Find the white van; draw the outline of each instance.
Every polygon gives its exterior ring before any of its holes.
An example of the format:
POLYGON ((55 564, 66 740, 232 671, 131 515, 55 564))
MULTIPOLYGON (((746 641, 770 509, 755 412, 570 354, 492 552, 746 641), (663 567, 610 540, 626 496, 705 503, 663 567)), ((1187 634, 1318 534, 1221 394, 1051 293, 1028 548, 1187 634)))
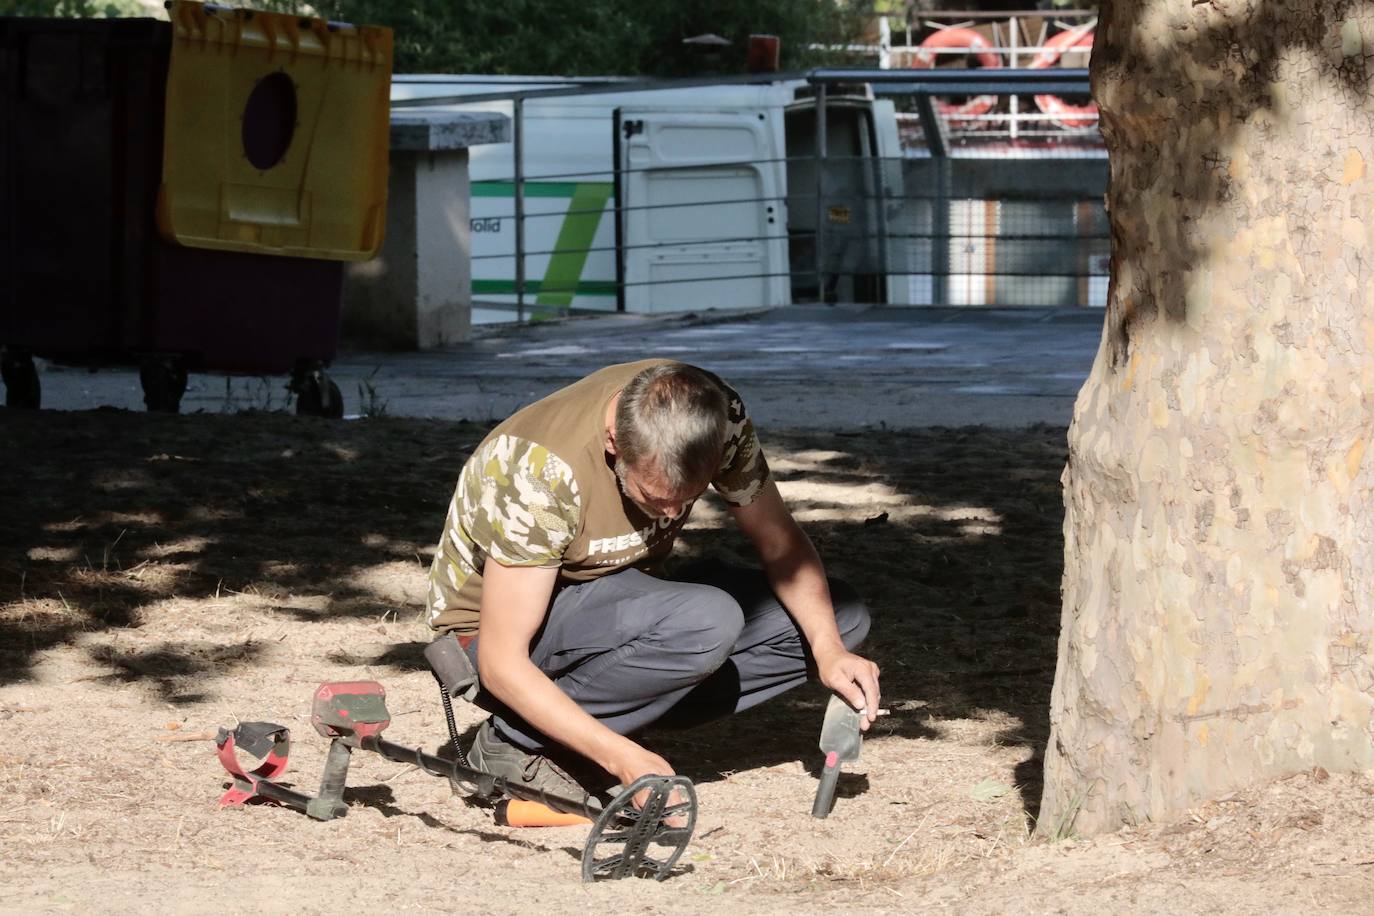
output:
MULTIPOLYGON (((905 303, 911 284, 873 268, 883 253, 856 249, 878 245, 883 235, 884 197, 901 197, 900 167, 883 168, 882 159, 902 156, 892 102, 872 98, 866 87, 827 95, 826 233, 823 243, 829 276, 826 289, 818 292, 814 238, 817 214, 814 162, 815 104, 810 87, 800 80, 769 83, 626 91, 606 82, 595 93, 528 99, 523 103, 525 256, 524 317, 582 311, 677 312, 705 309, 750 309, 788 304, 796 298, 905 303)), ((515 173, 512 144, 476 147, 471 150, 473 322, 515 319, 515 173)), ((392 101, 588 85, 595 81, 557 78, 399 75, 393 79, 392 101)), ((511 100, 489 100, 435 107, 514 113, 511 100)))

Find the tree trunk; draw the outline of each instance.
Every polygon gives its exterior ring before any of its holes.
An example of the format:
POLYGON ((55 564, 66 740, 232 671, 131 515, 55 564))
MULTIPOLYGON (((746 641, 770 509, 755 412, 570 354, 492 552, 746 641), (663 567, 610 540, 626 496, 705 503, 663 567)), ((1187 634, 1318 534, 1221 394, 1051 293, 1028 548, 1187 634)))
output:
POLYGON ((1374 257, 1374 131, 1367 66, 1374 55, 1374 9, 1346 1, 1120 0, 1105 3, 1091 66, 1112 166, 1108 200, 1113 238, 1111 284, 1102 347, 1074 410, 1066 484, 1064 608, 1039 827, 1041 834, 1092 833, 1169 815, 1244 785, 1303 770, 1360 771, 1374 767, 1374 549, 1373 462, 1365 457, 1374 419, 1374 257))

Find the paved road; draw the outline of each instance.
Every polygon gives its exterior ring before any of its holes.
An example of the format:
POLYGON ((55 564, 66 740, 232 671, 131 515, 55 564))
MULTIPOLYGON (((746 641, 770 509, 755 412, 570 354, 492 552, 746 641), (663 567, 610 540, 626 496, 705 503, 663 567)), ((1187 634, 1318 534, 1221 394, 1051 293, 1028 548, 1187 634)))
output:
MULTIPOLYGON (((796 306, 748 316, 600 316, 501 330, 484 328, 472 342, 423 353, 344 352, 331 373, 341 386, 351 416, 366 411, 369 400, 390 415, 480 420, 497 419, 602 365, 652 356, 677 358, 715 370, 739 388, 760 426, 841 429, 979 424, 1008 427, 1037 423, 1068 424, 1075 396, 1092 363, 1100 335, 1102 312, 1082 309, 898 309, 796 306)), ((43 406, 58 409, 87 409, 104 405, 142 410, 137 373, 126 370, 87 371, 46 365, 43 369, 43 406)), ((280 407, 285 401, 284 380, 193 376, 182 411, 280 407)))

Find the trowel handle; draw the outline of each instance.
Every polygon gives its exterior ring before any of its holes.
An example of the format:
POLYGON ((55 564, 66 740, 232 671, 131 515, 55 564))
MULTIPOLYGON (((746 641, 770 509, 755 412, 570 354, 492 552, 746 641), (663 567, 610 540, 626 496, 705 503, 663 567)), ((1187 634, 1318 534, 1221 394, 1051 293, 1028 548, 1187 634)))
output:
POLYGON ((826 818, 832 807, 840 769, 836 753, 832 752, 827 755, 826 762, 821 774, 819 784, 811 813, 814 818, 826 818))

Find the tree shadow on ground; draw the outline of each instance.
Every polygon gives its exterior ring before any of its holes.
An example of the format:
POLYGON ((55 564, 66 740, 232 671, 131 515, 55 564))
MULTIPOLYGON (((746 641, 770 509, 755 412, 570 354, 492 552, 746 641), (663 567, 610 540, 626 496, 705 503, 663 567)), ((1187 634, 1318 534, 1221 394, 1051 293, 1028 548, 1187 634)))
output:
MULTIPOLYGON (((111 683, 145 682, 167 703, 193 703, 218 678, 268 662, 252 639, 219 645, 205 629, 149 645, 115 647, 94 637, 130 630, 231 593, 254 596, 290 622, 416 614, 423 590, 403 595, 376 581, 380 570, 420 584, 459 469, 486 427, 436 421, 387 419, 341 424, 277 415, 171 417, 115 412, 25 414, 0 411, 0 429, 21 474, 0 482, 0 498, 11 510, 11 523, 0 532, 0 684, 24 681, 44 650, 80 640, 111 683)), ((1039 756, 1045 741, 1060 611, 1063 429, 1043 427, 1017 431, 967 428, 857 434, 782 432, 766 435, 765 446, 785 493, 835 576, 855 584, 874 612, 867 652, 883 669, 884 705, 892 710, 868 736, 934 740, 947 720, 1000 717, 999 742, 1034 750, 1016 775, 1028 811, 1039 808, 1039 756)), ((816 758, 825 694, 810 684, 757 710, 685 732, 651 731, 646 739, 695 780, 708 781, 734 771, 816 758)), ((683 563, 703 556, 750 564, 752 553, 721 511, 704 504, 678 550, 683 563)), ((423 670, 424 626, 419 624, 383 652, 330 649, 323 659, 345 670, 366 666, 397 673, 423 670)), ((234 633, 236 608, 229 604, 215 623, 234 633)))
POLYGON ((377 616, 390 610, 412 615, 415 595, 396 594, 374 581, 399 568, 425 566, 461 463, 487 430, 471 424, 381 420, 342 424, 272 414, 172 417, 111 411, 68 413, 0 411, 0 439, 8 445, 10 474, 0 479, 0 502, 10 510, 0 534, 0 684, 25 680, 37 653, 90 634, 139 627, 158 602, 250 595, 291 617, 302 620, 377 616), (300 595, 317 596, 312 606, 299 606, 300 595), (432 481, 417 487, 419 475, 432 481))
MULTIPOLYGON (((944 720, 990 718, 1009 723, 995 735, 997 744, 1030 748, 1030 757, 1016 768, 1016 781, 1028 814, 1037 813, 1059 628, 1063 513, 1059 479, 1066 454, 1064 429, 1048 427, 1003 431, 975 427, 872 434, 892 440, 884 444, 845 434, 813 433, 769 436, 769 453, 783 457, 775 471, 793 509, 805 522, 832 575, 855 585, 868 601, 875 620, 864 652, 882 668, 883 703, 892 713, 876 722, 866 741, 895 737, 929 740, 939 737, 944 720), (834 496, 851 493, 841 521, 825 521, 835 515, 834 496)), ((762 708, 686 732, 654 731, 648 738, 671 759, 683 759, 689 776, 708 782, 730 772, 801 759, 812 771, 821 762, 818 741, 827 695, 818 685, 809 685, 762 708)), ((750 549, 733 530, 723 529, 687 532, 683 552, 747 563, 750 549)))

